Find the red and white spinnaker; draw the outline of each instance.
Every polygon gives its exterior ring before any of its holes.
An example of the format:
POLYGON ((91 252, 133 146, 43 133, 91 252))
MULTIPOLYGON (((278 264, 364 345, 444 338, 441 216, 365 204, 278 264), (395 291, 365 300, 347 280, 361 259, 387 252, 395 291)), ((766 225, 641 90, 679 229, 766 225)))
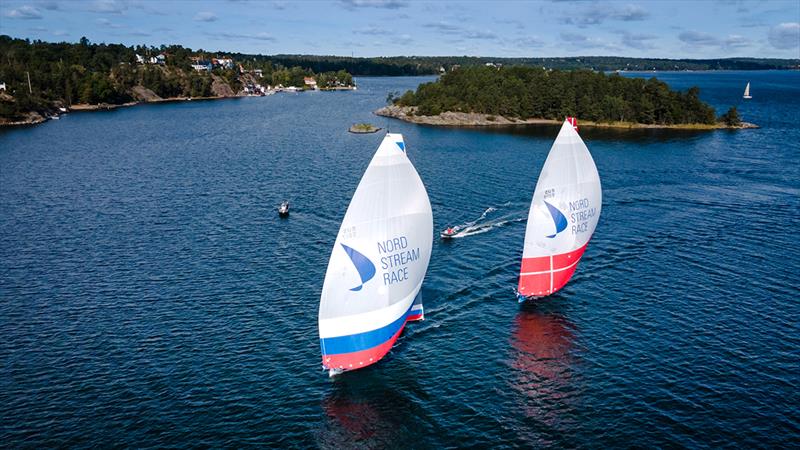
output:
POLYGON ((518 289, 518 297, 521 302, 526 298, 547 296, 560 290, 572 277, 597 225, 601 210, 602 193, 599 175, 590 152, 578 134, 576 119, 568 118, 563 124, 548 155, 536 185, 528 217, 518 289))

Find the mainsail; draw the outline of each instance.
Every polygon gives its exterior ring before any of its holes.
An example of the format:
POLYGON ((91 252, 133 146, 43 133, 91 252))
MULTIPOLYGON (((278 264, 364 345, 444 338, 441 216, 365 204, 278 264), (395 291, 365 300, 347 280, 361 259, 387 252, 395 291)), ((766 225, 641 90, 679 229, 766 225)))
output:
POLYGON ((319 313, 319 327, 323 366, 333 372, 357 369, 378 361, 389 351, 408 321, 422 319, 424 314, 420 292, 431 254, 433 234, 432 210, 425 187, 406 153, 402 134, 387 134, 373 157, 354 194, 343 220, 331 254, 322 290, 319 313))
POLYGON ((543 167, 536 186, 528 217, 518 289, 519 299, 549 295, 561 289, 570 279, 596 227, 601 212, 602 194, 598 172, 590 153, 578 134, 575 120, 569 117, 563 124, 543 167))
POLYGON ((750 99, 752 98, 750 94, 750 82, 748 82, 745 89, 743 96, 744 99, 750 99))

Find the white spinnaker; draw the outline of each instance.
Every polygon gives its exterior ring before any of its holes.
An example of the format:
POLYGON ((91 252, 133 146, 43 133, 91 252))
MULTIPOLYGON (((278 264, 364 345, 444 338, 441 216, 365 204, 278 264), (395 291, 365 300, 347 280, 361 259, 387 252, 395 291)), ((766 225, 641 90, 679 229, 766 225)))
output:
POLYGON ((427 193, 419 176, 406 154, 402 134, 387 134, 373 157, 354 194, 341 225, 329 262, 322 290, 319 314, 320 338, 352 335, 378 329, 396 320, 409 309, 422 284, 431 255, 433 230, 432 211, 427 193), (342 245, 349 247, 367 258, 374 266, 375 274, 364 282, 358 268, 342 245))
POLYGON ((528 217, 523 253, 523 258, 559 255, 579 249, 588 243, 597 225, 601 210, 602 194, 599 176, 592 156, 577 132, 569 122, 565 121, 548 155, 537 182, 528 217), (557 232, 557 219, 545 202, 558 209, 566 218, 567 226, 563 231, 557 232))

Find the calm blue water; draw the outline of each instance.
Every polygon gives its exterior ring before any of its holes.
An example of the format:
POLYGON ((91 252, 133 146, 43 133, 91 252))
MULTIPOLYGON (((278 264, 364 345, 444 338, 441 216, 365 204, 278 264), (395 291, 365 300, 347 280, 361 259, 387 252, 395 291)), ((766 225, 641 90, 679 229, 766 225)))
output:
POLYGON ((698 84, 704 97, 722 112, 736 103, 744 119, 762 125, 758 130, 702 132, 580 130, 598 165, 604 189, 603 213, 595 236, 574 278, 559 295, 520 308, 514 297, 528 205, 541 167, 558 128, 550 127, 489 131, 422 127, 371 116, 390 92, 414 88, 421 78, 360 79, 360 90, 143 106, 102 113, 71 114, 38 127, 0 131, 0 442, 9 447, 80 446, 183 447, 401 447, 511 446, 604 447, 608 446, 771 447, 800 443, 800 274, 796 245, 800 220, 800 72, 718 73, 658 73, 676 89, 698 84), (347 134, 351 122, 369 121, 404 134, 409 153, 430 193, 436 229, 479 219, 477 234, 450 242, 436 242, 424 289, 426 321, 410 325, 385 361, 332 380, 321 370, 317 328, 318 301, 328 257, 348 201, 382 136, 347 134), (288 197, 295 207, 289 220, 278 220, 274 207, 288 197), (741 103, 745 82, 751 81, 753 100, 741 103))

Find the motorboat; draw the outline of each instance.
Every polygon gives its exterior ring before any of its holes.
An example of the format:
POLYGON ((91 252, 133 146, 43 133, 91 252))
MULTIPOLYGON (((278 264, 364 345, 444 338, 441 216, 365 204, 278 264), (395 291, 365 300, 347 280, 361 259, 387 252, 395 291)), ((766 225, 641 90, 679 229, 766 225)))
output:
POLYGON ((459 232, 460 231, 458 227, 448 227, 440 233, 441 238, 444 239, 450 239, 456 236, 459 232))
POLYGON ((280 205, 278 209, 278 213, 280 217, 288 217, 289 213, 289 201, 285 201, 280 204, 280 205))

